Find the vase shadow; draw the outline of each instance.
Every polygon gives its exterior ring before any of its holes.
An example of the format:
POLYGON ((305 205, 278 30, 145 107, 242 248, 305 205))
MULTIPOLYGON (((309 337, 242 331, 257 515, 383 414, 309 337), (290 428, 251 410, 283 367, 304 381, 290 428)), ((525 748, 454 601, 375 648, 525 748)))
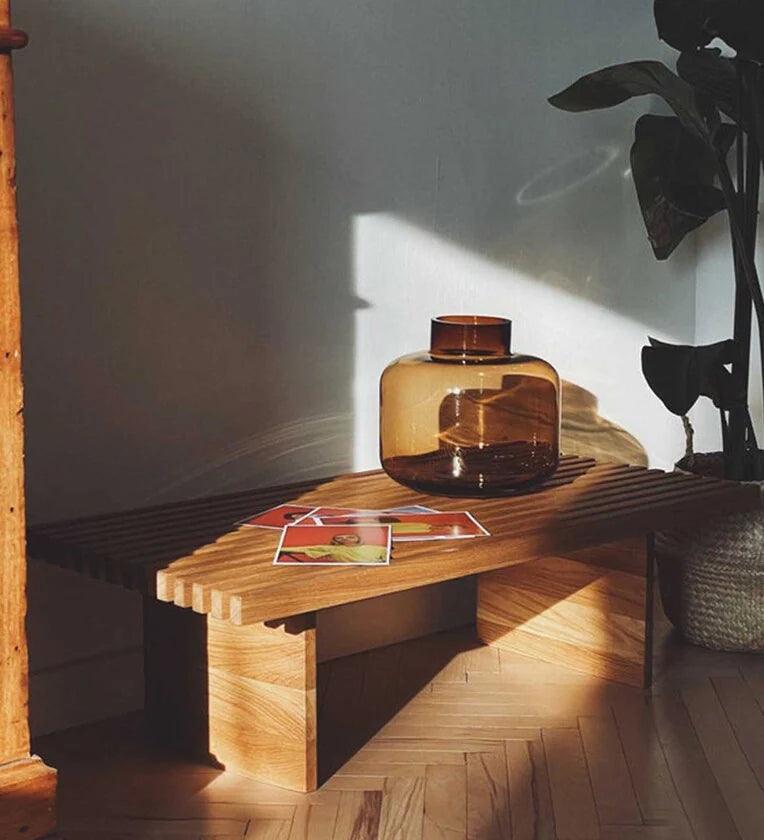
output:
POLYGON ((602 461, 620 462, 641 466, 648 466, 648 456, 642 444, 626 430, 599 414, 599 402, 597 396, 584 388, 569 381, 562 380, 562 391, 561 451, 567 454, 592 457, 602 461))

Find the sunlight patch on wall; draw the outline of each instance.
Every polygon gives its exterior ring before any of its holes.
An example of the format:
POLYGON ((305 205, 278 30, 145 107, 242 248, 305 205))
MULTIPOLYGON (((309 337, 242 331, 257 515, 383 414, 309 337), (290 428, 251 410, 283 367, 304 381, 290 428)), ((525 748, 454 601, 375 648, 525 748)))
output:
MULTIPOLYGON (((529 277, 510 266, 497 264, 387 213, 357 215, 353 221, 353 250, 356 293, 368 305, 356 311, 354 398, 354 469, 378 467, 378 379, 385 366, 397 356, 428 347, 430 318, 440 314, 469 313, 505 315, 513 320, 513 349, 544 357, 555 366, 563 379, 591 393, 598 401, 598 414, 623 428, 645 448, 653 465, 668 467, 682 450, 682 429, 650 392, 641 375, 639 355, 649 329, 645 325, 568 291, 577 278, 529 277)), ((673 340, 672 336, 657 334, 660 339, 673 340)))

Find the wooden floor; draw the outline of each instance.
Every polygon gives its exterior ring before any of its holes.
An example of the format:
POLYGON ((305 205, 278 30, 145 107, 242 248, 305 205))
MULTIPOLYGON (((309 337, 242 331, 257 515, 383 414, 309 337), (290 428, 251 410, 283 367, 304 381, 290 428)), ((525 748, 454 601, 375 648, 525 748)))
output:
POLYGON ((511 840, 638 840, 762 840, 764 836, 764 656, 716 654, 679 643, 671 634, 661 632, 656 657, 657 684, 652 696, 480 646, 469 631, 442 634, 336 661, 324 668, 320 678, 321 748, 325 768, 342 765, 315 794, 296 794, 153 752, 143 742, 140 716, 62 733, 39 741, 35 748, 60 771, 61 835, 69 840, 245 838, 249 840, 373 840, 511 840), (347 761, 347 754, 376 727, 377 735, 347 761))

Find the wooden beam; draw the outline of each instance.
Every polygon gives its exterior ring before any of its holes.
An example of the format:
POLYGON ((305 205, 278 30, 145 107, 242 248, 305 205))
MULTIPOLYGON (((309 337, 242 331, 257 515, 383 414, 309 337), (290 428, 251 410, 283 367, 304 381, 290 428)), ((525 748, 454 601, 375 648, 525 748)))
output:
POLYGON ((17 836, 19 830, 32 839, 52 831, 55 794, 55 774, 37 759, 29 757, 28 700, 28 668, 25 626, 26 606, 26 578, 22 415, 23 403, 21 370, 18 241, 16 205, 14 119, 12 68, 9 49, 22 45, 20 34, 11 35, 9 1, 0 0, 0 808, 0 837, 17 836))
MULTIPOLYGON (((28 756, 29 742, 27 719, 27 653, 24 623, 26 611, 26 573, 25 564, 22 396, 18 270, 18 236, 16 216, 12 82, 12 73, 9 56, 0 54, 0 209, 0 465, 0 603, 2 607, 0 614, 0 761, 11 761, 28 756)), ((0 0, 0 26, 8 20, 8 2, 0 0)))
POLYGON ((521 565, 481 575, 478 582, 477 630, 480 639, 490 645, 575 669, 595 676, 638 687, 649 687, 651 678, 652 626, 652 581, 649 543, 641 539, 613 543, 566 555, 540 558, 521 565))

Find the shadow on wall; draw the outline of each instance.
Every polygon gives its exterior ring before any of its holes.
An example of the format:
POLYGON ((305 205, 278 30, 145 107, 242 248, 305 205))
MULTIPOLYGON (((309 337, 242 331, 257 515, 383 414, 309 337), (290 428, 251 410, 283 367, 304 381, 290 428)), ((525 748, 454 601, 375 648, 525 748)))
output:
MULTIPOLYGON (((691 284, 681 261, 656 266, 646 244, 625 163, 634 110, 629 106, 579 119, 550 109, 544 99, 598 59, 603 65, 624 57, 618 33, 640 36, 649 55, 657 49, 650 16, 627 1, 578 3, 576 14, 550 14, 533 1, 457 5, 444 16, 441 2, 369 4, 346 0, 307 5, 297 0, 241 4, 84 0, 75 8, 45 0, 28 0, 17 11, 17 23, 32 32, 32 46, 17 61, 17 86, 27 408, 29 509, 32 521, 136 505, 154 499, 285 481, 347 469, 353 462, 353 381, 377 373, 355 368, 357 315, 368 305, 354 278, 351 219, 380 211, 422 227, 499 267, 519 268, 533 281, 603 305, 604 333, 609 310, 653 326, 657 335, 686 337, 690 315, 674 316, 674 302, 691 284)), ((383 281, 396 289, 397 319, 429 319, 432 303, 404 271, 383 281)), ((468 305, 483 276, 468 276, 448 300, 468 305)), ((508 288, 492 305, 498 311, 513 308, 508 288)), ((368 309, 372 334, 380 335, 385 325, 368 309)))
POLYGON ((572 382, 562 381, 562 412, 561 449, 564 453, 592 457, 602 461, 620 462, 635 465, 648 466, 648 456, 640 442, 626 430, 599 415, 597 396, 572 382))
MULTIPOLYGON (((291 454, 330 444, 342 447, 342 437, 353 424, 353 415, 310 418, 283 426, 274 431, 239 441, 222 451, 217 457, 158 489, 152 496, 159 501, 177 496, 190 497, 205 495, 212 486, 219 492, 252 484, 252 477, 274 468, 291 454)), ((598 399, 593 393, 571 382, 562 380, 562 398, 561 449, 563 453, 591 457, 604 461, 619 462, 642 466, 648 466, 648 455, 639 440, 624 428, 600 415, 598 399)), ((376 461, 370 468, 378 468, 376 461)))
POLYGON ((349 467, 354 310, 363 305, 352 293, 348 192, 320 160, 310 160, 262 122, 253 106, 232 109, 162 62, 161 54, 139 41, 93 32, 87 14, 69 15, 61 6, 45 3, 24 11, 37 48, 17 72, 20 133, 21 224, 23 241, 29 507, 31 520, 141 504, 158 494, 192 493, 196 465, 227 462, 206 490, 298 480, 307 474, 327 474, 349 467), (233 440, 259 454, 256 471, 241 475, 228 451, 233 440), (85 51, 68 52, 64 45, 88 44, 85 51))

